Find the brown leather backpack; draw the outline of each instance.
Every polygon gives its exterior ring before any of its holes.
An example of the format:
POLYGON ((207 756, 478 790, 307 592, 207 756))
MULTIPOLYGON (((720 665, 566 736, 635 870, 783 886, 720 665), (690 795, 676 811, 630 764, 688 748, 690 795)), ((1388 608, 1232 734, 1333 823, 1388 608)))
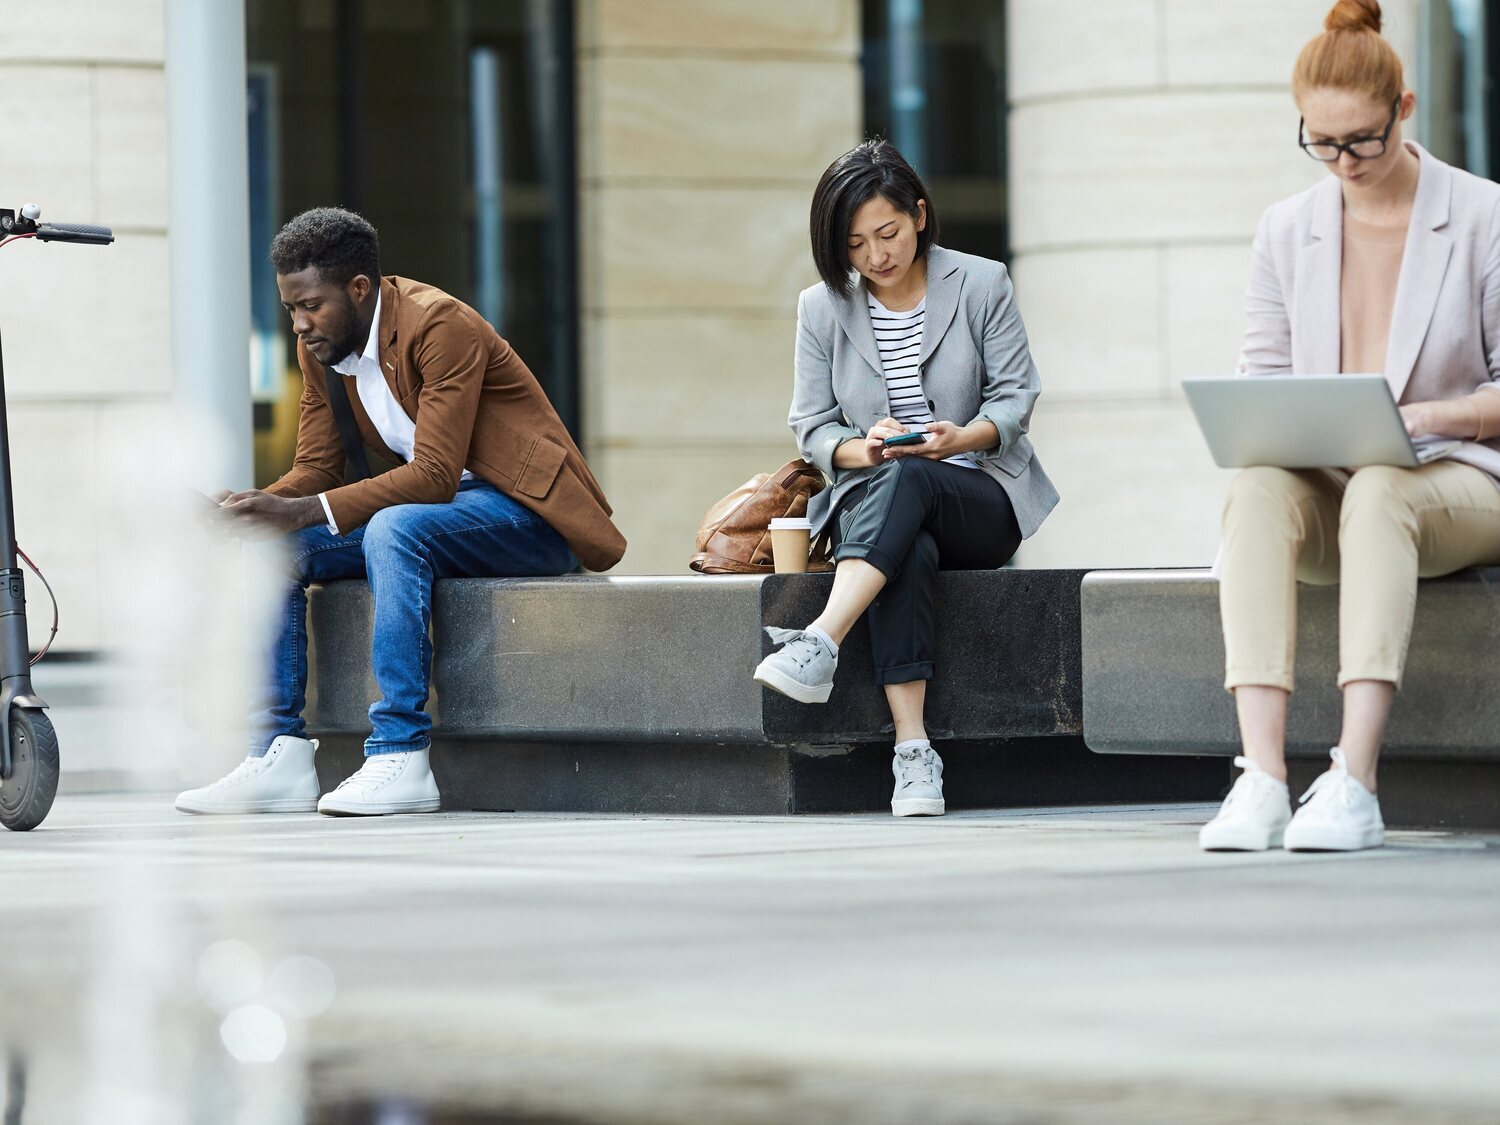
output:
MULTIPOLYGON (((691 570, 707 574, 768 574, 774 571, 768 526, 772 518, 806 516, 809 499, 826 486, 821 471, 799 458, 788 463, 773 473, 758 474, 713 505, 703 518, 696 536, 697 553, 690 559, 691 570)), ((812 547, 809 570, 828 570, 826 537, 821 537, 812 547)))

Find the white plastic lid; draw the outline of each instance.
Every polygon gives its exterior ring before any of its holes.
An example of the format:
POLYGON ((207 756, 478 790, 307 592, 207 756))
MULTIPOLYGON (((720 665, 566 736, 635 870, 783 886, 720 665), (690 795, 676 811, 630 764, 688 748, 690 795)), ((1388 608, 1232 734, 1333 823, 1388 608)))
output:
POLYGON ((810 518, 805 517, 782 517, 770 519, 769 530, 810 530, 811 526, 810 518))

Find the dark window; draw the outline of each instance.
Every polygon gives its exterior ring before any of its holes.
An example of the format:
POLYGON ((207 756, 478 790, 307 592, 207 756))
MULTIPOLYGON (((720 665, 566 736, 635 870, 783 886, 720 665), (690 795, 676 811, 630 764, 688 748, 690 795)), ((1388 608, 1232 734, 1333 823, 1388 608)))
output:
POLYGON ((1490 17, 1488 5, 1479 5, 1480 18, 1477 38, 1481 44, 1485 63, 1479 83, 1479 101, 1483 108, 1484 118, 1480 125, 1481 134, 1485 139, 1487 157, 1483 174, 1493 177, 1491 165, 1492 155, 1500 151, 1500 73, 1500 21, 1500 13, 1490 17))
POLYGON ((1418 101, 1418 138, 1435 156, 1482 176, 1492 176, 1495 170, 1500 109, 1496 102, 1495 70, 1500 66, 1500 21, 1481 0, 1434 0, 1421 8, 1421 58, 1418 70, 1423 79, 1418 101))
POLYGON ((568 425, 577 434, 578 343, 572 0, 247 0, 248 51, 251 79, 252 235, 256 290, 271 286, 268 303, 257 293, 256 334, 287 333, 265 262, 267 232, 308 206, 343 205, 365 214, 380 230, 385 271, 433 284, 470 303, 499 329, 539 378, 568 425), (256 98, 274 100, 256 122, 256 98))
POLYGON ((1004 6, 999 0, 865 0, 863 68, 866 135, 891 139, 926 181, 940 211, 943 244, 954 249, 1003 260, 1008 250, 1004 6))

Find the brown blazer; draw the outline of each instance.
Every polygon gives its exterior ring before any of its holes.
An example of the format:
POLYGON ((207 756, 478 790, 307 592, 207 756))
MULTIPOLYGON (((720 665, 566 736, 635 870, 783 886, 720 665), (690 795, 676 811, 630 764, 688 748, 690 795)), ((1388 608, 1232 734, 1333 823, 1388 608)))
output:
MULTIPOLYGON (((612 511, 597 482, 535 377, 507 342, 473 309, 438 289, 409 279, 388 276, 381 280, 382 315, 378 327, 380 365, 393 394, 416 424, 414 459, 372 479, 344 484, 345 458, 333 413, 325 395, 325 371, 300 342, 296 350, 304 381, 294 465, 266 491, 291 498, 325 493, 336 526, 346 531, 365 523, 375 512, 392 505, 451 502, 465 468, 544 518, 566 541, 580 562, 590 570, 605 571, 620 561, 627 543, 610 518, 612 511)), ((345 385, 365 444, 392 460, 400 460, 385 447, 349 380, 345 385)))

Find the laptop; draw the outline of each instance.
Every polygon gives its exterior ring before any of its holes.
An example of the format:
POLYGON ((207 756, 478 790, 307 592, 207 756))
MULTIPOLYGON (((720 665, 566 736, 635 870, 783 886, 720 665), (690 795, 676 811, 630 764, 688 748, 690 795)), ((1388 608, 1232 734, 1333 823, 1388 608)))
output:
POLYGON ((1351 468, 1379 464, 1413 468, 1448 455, 1463 443, 1449 438, 1409 438, 1385 377, 1374 375, 1216 377, 1183 379, 1185 393, 1214 459, 1220 467, 1351 468))

